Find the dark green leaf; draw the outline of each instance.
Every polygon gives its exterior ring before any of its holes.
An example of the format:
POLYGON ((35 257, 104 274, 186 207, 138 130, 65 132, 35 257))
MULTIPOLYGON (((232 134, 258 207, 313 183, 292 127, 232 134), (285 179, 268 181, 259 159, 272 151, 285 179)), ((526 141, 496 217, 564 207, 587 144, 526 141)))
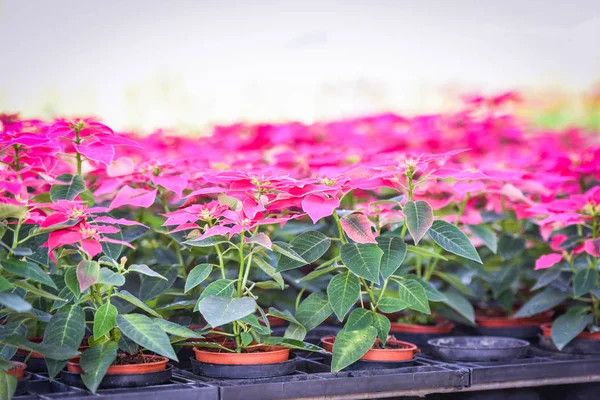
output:
POLYGON ((118 312, 116 307, 108 302, 105 302, 101 307, 96 310, 94 317, 93 331, 94 339, 97 340, 108 333, 114 328, 116 319, 118 312))
POLYGON ((116 322, 118 327, 124 335, 139 345, 147 349, 170 359, 177 361, 177 357, 173 349, 165 332, 149 318, 141 314, 130 314, 126 315, 117 315, 116 322))
POLYGON ((576 271, 573 281, 573 287, 574 295, 579 297, 584 295, 588 292, 595 287, 598 280, 598 271, 595 266, 594 268, 587 268, 576 271))
POLYGON ((529 299, 517 312, 514 316, 516 318, 521 318, 530 317, 552 309, 568 298, 567 293, 552 287, 547 287, 546 289, 529 299))
POLYGON ((593 318, 592 314, 587 313, 587 309, 584 307, 571 308, 567 313, 560 316, 553 322, 551 331, 552 339, 558 350, 562 350, 566 345, 584 330, 587 325, 593 323, 593 318))
POLYGON ((80 193, 86 190, 85 183, 83 177, 79 175, 64 174, 57 177, 56 180, 62 182, 59 184, 55 184, 51 186, 50 193, 50 197, 52 202, 56 202, 59 200, 67 200, 71 201, 80 193))
POLYGON ((135 272, 148 276, 158 278, 164 280, 168 280, 164 276, 150 268, 146 265, 142 264, 136 264, 129 266, 130 267, 126 270, 129 272, 135 272))
POLYGON ((405 259, 407 251, 407 247, 403 240, 397 237, 383 237, 381 236, 376 238, 379 247, 383 252, 380 267, 380 272, 384 280, 385 280, 395 273, 405 259))
POLYGON ((393 313, 404 310, 404 309, 408 308, 408 303, 398 298, 394 298, 385 296, 379 300, 378 308, 381 312, 388 313, 393 313))
POLYGON ((373 313, 365 309, 361 308, 356 308, 351 312, 345 325, 344 329, 349 331, 356 330, 362 330, 372 325, 373 323, 373 313))
POLYGON ((333 372, 337 372, 343 369, 357 361, 372 347, 377 337, 377 329, 373 327, 369 327, 363 330, 350 331, 342 330, 336 336, 332 353, 333 356, 331 366, 333 372))
POLYGON ((318 293, 313 293, 301 302, 296 312, 296 319, 305 327, 308 332, 315 328, 328 318, 333 312, 328 300, 324 294, 318 293))
POLYGON ((417 280, 411 279, 406 279, 398 282, 399 287, 400 299, 408 304, 408 308, 427 314, 431 314, 427 295, 424 288, 417 280))
POLYGON ((447 298, 442 302, 447 305, 456 312, 473 324, 475 319, 473 307, 469 301, 460 295, 454 292, 449 291, 442 294, 447 298))
POLYGON ((14 311, 22 313, 31 310, 32 307, 31 304, 24 300, 23 298, 16 294, 11 293, 7 293, 3 292, 5 293, 0 293, 0 304, 14 311))
POLYGON ((295 260, 284 255, 280 257, 277 267, 277 272, 288 270, 300 267, 308 263, 312 263, 319 259, 330 247, 331 241, 328 237, 317 231, 307 231, 294 238, 290 243, 291 248, 303 259, 306 261, 305 263, 295 260))
POLYGON ((0 266, 12 274, 38 282, 50 287, 57 289, 56 285, 48 275, 42 269, 32 262, 26 261, 21 261, 13 259, 9 260, 3 260, 0 262, 0 266))
POLYGON ((112 286, 123 286, 126 282, 125 277, 109 269, 109 268, 104 267, 100 269, 99 274, 96 283, 99 284, 104 284, 112 286))
POLYGON ((109 342, 98 344, 85 350, 82 355, 80 361, 80 366, 86 372, 81 377, 86 387, 94 394, 103 379, 108 369, 117 357, 118 344, 113 341, 109 341, 109 342))
POLYGON ((356 275, 375 283, 379 283, 380 264, 384 252, 375 244, 369 244, 349 243, 343 245, 341 249, 341 257, 345 266, 356 275))
POLYGON ((199 264, 192 269, 189 273, 186 280, 184 292, 186 293, 190 290, 197 286, 205 280, 211 273, 213 268, 212 264, 199 264))
POLYGON ((402 211, 405 217, 405 222, 410 233, 415 243, 417 245, 424 235, 425 235, 432 225, 434 216, 433 214, 433 210, 427 201, 420 200, 416 202, 410 201, 406 203, 402 211))
POLYGON ((327 288, 327 293, 330 306, 340 321, 342 321, 349 310, 357 301, 360 295, 360 281, 355 275, 349 272, 344 272, 332 278, 327 288))
POLYGON ((206 321, 214 328, 237 320, 255 312, 257 306, 256 302, 253 298, 247 297, 237 298, 211 295, 204 298, 197 304, 200 312, 206 321))
POLYGON ((384 345, 385 344, 391 328, 391 324, 388 318, 384 315, 377 313, 373 313, 373 327, 377 329, 377 335, 384 345))
POLYGON ((482 262, 476 250, 467 237, 459 228, 443 220, 435 220, 428 232, 430 237, 439 245, 444 249, 452 253, 477 262, 481 264, 482 262))
POLYGON ((162 318, 159 314, 139 299, 128 292, 124 290, 121 291, 112 295, 121 298, 125 300, 146 312, 158 318, 162 318))
POLYGON ((477 237, 495 254, 497 253, 498 245, 498 240, 493 230, 486 225, 482 224, 478 225, 467 225, 468 230, 477 237))

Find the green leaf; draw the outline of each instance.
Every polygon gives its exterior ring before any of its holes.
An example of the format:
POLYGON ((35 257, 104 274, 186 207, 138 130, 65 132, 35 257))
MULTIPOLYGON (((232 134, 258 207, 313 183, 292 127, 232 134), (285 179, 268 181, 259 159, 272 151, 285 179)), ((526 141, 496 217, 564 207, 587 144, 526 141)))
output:
POLYGON ((26 261, 21 261, 13 259, 9 260, 3 260, 0 262, 0 266, 12 274, 38 282, 55 289, 57 289, 56 285, 48 275, 42 269, 32 262, 26 261))
MULTIPOLYGON (((0 328, 0 338, 3 338, 15 335, 23 337, 27 337, 27 332, 28 332, 26 324, 23 322, 10 322, 0 328)), ((0 345, 0 359, 9 360, 17 353, 17 348, 13 346, 7 345, 0 345)))
POLYGON ((576 307, 570 309, 564 314, 554 320, 551 331, 552 340, 557 348, 561 350, 578 335, 584 330, 587 325, 593 323, 593 315, 588 313, 588 307, 576 307))
POLYGON ((52 300, 59 301, 63 301, 66 299, 54 295, 27 282, 28 281, 23 280, 23 281, 13 281, 14 286, 20 287, 28 292, 36 295, 42 297, 52 300))
POLYGON ((86 372, 81 377, 85 385, 92 393, 96 393, 97 389, 104 377, 108 369, 116 358, 119 345, 115 341, 110 341, 105 343, 95 345, 85 350, 82 355, 80 361, 80 366, 86 372))
POLYGON ((0 338, 0 343, 2 344, 14 346, 31 352, 37 352, 43 355, 48 359, 62 359, 67 360, 76 356, 80 353, 76 350, 73 350, 71 347, 67 346, 50 345, 46 343, 37 343, 28 341, 25 337, 15 335, 4 338, 0 338))
POLYGON ((125 277, 115 272, 108 268, 104 267, 100 269, 99 274, 96 283, 99 284, 104 284, 112 286, 122 286, 126 283, 125 277))
POLYGON ((323 349, 315 345, 297 340, 288 338, 276 337, 268 337, 263 340, 264 345, 278 346, 293 349, 314 352, 326 353, 323 349))
POLYGON ((474 309, 470 302, 462 296, 454 292, 449 291, 443 293, 447 300, 441 301, 455 311, 467 320, 473 324, 475 323, 474 309))
POLYGON ((172 286, 177 278, 178 273, 178 269, 170 265, 158 265, 153 268, 164 277, 162 278, 151 276, 142 276, 139 294, 140 300, 147 301, 153 299, 165 292, 172 286))
POLYGON ((286 310, 282 311, 277 310, 276 308, 270 307, 267 314, 268 315, 281 319, 285 320, 289 322, 299 324, 299 323, 296 318, 292 315, 290 311, 286 310))
POLYGON ((326 296, 321 293, 313 293, 301 302, 295 314, 297 320, 305 327, 307 331, 311 331, 327 319, 333 312, 333 311, 326 296))
POLYGON ((377 329, 377 335, 384 345, 386 343, 389 332, 391 328, 391 324, 388 318, 384 315, 374 312, 373 315, 373 327, 377 329))
POLYGON ((411 274, 404 277, 418 281, 424 289, 427 295, 428 300, 431 302, 442 302, 446 300, 446 296, 435 288, 431 283, 411 274))
POLYGON ((372 325, 373 323, 373 313, 365 309, 361 308, 356 308, 351 312, 345 325, 344 329, 349 331, 356 330, 362 330, 372 325))
MULTIPOLYGON (((299 254, 295 252, 291 246, 285 243, 281 242, 273 242, 272 246, 272 250, 281 254, 293 260, 294 261, 302 263, 303 266, 309 263, 302 258, 299 254)), ((278 265, 277 273, 281 271, 278 265)))
POLYGON ((383 254, 383 252, 376 244, 369 244, 350 243, 342 245, 341 249, 341 258, 345 266, 356 275, 378 284, 379 280, 380 265, 383 254))
POLYGON ((432 239, 434 241, 444 249, 454 254, 477 262, 481 264, 482 262, 476 250, 465 234, 457 227, 443 220, 435 220, 429 230, 429 235, 432 239))
POLYGON ((548 268, 540 275, 536 283, 531 289, 531 291, 535 291, 546 286, 556 280, 560 276, 561 272, 561 268, 548 268))
POLYGON ((495 254, 497 253, 498 245, 498 240, 493 230, 486 225, 482 224, 477 225, 467 225, 467 227, 471 233, 480 239, 485 245, 487 247, 495 254))
POLYGON ((226 243, 229 242, 225 236, 217 235, 206 238, 198 240, 188 240, 182 243, 189 246, 196 247, 212 247, 222 243, 226 243))
POLYGON ((290 323, 285 332, 284 335, 285 338, 293 339, 301 341, 306 337, 307 331, 301 324, 297 323, 290 323))
POLYGON ((587 268, 576 271, 573 281, 573 289, 574 295, 579 297, 584 295, 588 292, 595 287, 598 280, 598 271, 595 266, 594 268, 587 268))
POLYGON ((76 271, 77 277, 79 284, 80 291, 83 292, 91 286, 96 283, 99 275, 100 267, 99 263, 95 261, 90 261, 82 260, 77 266, 76 271))
POLYGON ((514 258, 523 252, 525 248, 525 238, 509 235, 504 235, 499 238, 497 249, 497 252, 500 257, 505 260, 510 260, 514 258))
POLYGON ((22 298, 16 294, 11 293, 7 293, 3 292, 5 293, 0 293, 0 304, 16 312, 22 313, 31 310, 32 308, 31 304, 26 301, 22 298))
POLYGON ((412 245, 407 246, 407 251, 420 256, 422 257, 438 259, 446 261, 448 261, 448 259, 442 255, 437 253, 433 251, 428 250, 421 247, 417 247, 412 245))
POLYGON ((380 272, 384 280, 388 279, 392 275, 396 272, 406 257, 407 247, 403 240, 397 237, 383 237, 381 236, 376 238, 379 247, 383 252, 380 268, 380 272))
POLYGON ((567 293, 552 287, 548 287, 531 298, 514 314, 514 318, 521 318, 530 317, 549 310, 560 304, 569 297, 567 293))
POLYGON ((401 311, 408 308, 408 303, 398 298, 394 298, 385 296, 379 300, 378 306, 377 308, 381 311, 385 313, 393 313, 401 311))
POLYGON ((363 330, 350 331, 342 330, 336 336, 332 353, 333 356, 331 366, 332 372, 337 372, 343 369, 357 361, 372 347, 377 337, 377 329, 373 327, 369 327, 363 330))
POLYGON ((402 210, 408 230, 416 244, 418 244, 421 239, 425 235, 432 225, 434 216, 432 208, 427 201, 420 200, 416 202, 410 201, 407 202, 402 210))
POLYGON ((192 269, 189 273, 186 280, 184 292, 186 293, 190 290, 197 286, 205 280, 211 273, 213 268, 212 264, 199 264, 192 269))
POLYGON ((58 294, 58 297, 63 300, 56 300, 53 304, 50 310, 50 312, 57 310, 61 308, 65 305, 75 300, 74 294, 72 292, 69 288, 65 286, 61 290, 58 294))
MULTIPOLYGON (((77 306, 68 306, 61 309, 55 314, 52 317, 45 330, 43 338, 43 344, 46 345, 60 347, 66 347, 76 352, 79 347, 83 339, 85 332, 85 316, 81 307, 77 306)), ((60 360, 65 360, 70 357, 58 358, 47 356, 50 358, 60 360)))
POLYGON ((331 241, 327 236, 317 231, 307 231, 294 238, 290 243, 290 245, 293 251, 306 261, 304 263, 282 255, 279 260, 277 267, 277 272, 298 268, 309 263, 312 263, 318 260, 330 247, 331 241))
POLYGON ((211 295, 204 298, 198 303, 198 307, 201 314, 211 327, 218 327, 237 320, 255 312, 257 306, 256 302, 253 298, 247 297, 237 298, 211 295))
POLYGON ((135 272, 148 276, 158 278, 163 280, 167 280, 167 278, 153 270, 146 265, 142 264, 136 264, 129 266, 130 267, 126 270, 129 272, 135 272))
POLYGON ((79 175, 64 174, 57 177, 56 180, 63 183, 51 185, 50 193, 50 197, 52 202, 56 202, 59 200, 67 200, 71 201, 80 193, 86 190, 85 183, 83 177, 79 175))
POLYGON ((64 276, 64 280, 66 285, 72 292, 76 299, 78 299, 81 293, 77 276, 76 268, 68 267, 65 272, 64 276))
POLYGON ((474 296, 473 291, 469 287, 462 283, 461 279, 457 276, 452 274, 448 274, 438 271, 434 271, 434 274, 446 282, 455 289, 459 291, 463 294, 467 296, 474 296))
POLYGON ((162 319, 153 319, 154 324, 158 325, 163 331, 169 334, 184 338, 193 338, 200 339, 204 336, 200 333, 183 326, 179 325, 179 324, 162 319))
POLYGON ((214 282, 213 282, 206 287, 201 294, 197 301, 195 306, 194 311, 198 311, 198 305, 205 297, 213 295, 218 296, 230 297, 234 295, 234 286, 236 281, 224 279, 220 279, 214 282))
POLYGON ((11 290, 14 288, 14 285, 6 279, 5 278, 0 276, 0 292, 11 290))
POLYGON ((29 207, 24 206, 20 206, 6 203, 2 203, 0 206, 0 220, 9 219, 7 218, 23 219, 26 215, 29 207))
POLYGON ((112 295, 121 298, 141 309, 149 314, 159 318, 163 317, 139 299, 127 291, 123 290, 112 295))
POLYGON ((427 314, 431 314, 427 295, 422 285, 417 281, 413 279, 406 279, 401 281, 397 281, 399 287, 400 299, 408 305, 408 308, 427 314))
POLYGON ((93 330, 94 340, 99 340, 103 336, 110 332, 114 328, 116 319, 118 312, 116 307, 108 302, 105 302, 101 307, 97 309, 95 313, 94 318, 93 330))
POLYGON ((5 400, 11 400, 16 391, 18 381, 16 376, 8 373, 3 370, 0 370, 0 399, 5 400))
POLYGON ((349 272, 344 272, 332 278, 327 288, 327 293, 330 306, 340 321, 342 321, 347 313, 357 301, 360 295, 360 282, 358 277, 349 272))
POLYGON ((335 264, 328 267, 320 269, 317 269, 311 272, 298 281, 300 282, 305 282, 313 280, 338 269, 342 267, 336 263, 333 263, 335 264))
POLYGON ((285 283, 283 278, 280 273, 276 272, 276 269, 272 265, 257 256, 253 258, 254 263, 266 274, 272 278, 277 284, 279 289, 284 289, 285 283))
POLYGON ((173 360, 178 361, 177 357, 165 332, 148 317, 141 314, 128 314, 126 315, 117 315, 116 322, 118 327, 124 335, 134 342, 146 349, 173 360))

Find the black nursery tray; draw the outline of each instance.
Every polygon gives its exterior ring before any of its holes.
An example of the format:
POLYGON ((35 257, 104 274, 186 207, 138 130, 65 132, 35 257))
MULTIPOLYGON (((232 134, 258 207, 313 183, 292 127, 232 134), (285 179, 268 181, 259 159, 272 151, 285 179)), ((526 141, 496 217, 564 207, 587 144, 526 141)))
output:
POLYGON ((296 370, 292 375, 274 378, 250 379, 214 379, 198 376, 187 370, 174 371, 189 379, 193 379, 219 386, 220 400, 273 400, 318 397, 338 397, 351 396, 355 398, 370 397, 366 394, 377 393, 377 397, 388 397, 399 393, 414 390, 441 388, 454 389, 469 386, 469 370, 463 367, 443 366, 423 360, 417 360, 413 366, 393 369, 386 369, 332 373, 329 366, 319 359, 309 359, 299 358, 296 370))
MULTIPOLYGON (((563 379, 567 384, 568 378, 594 376, 600 378, 600 355, 578 355, 546 351, 534 346, 530 346, 525 357, 509 361, 461 362, 454 362, 442 361, 444 365, 448 364, 469 369, 471 385, 506 382, 515 382, 515 387, 519 386, 516 382, 529 381, 535 381, 543 386, 546 379, 563 379)), ((430 355, 421 356, 433 362, 439 362, 430 355)))
POLYGON ((75 400, 82 399, 89 400, 96 399, 125 400, 195 400, 219 400, 218 388, 209 384, 187 379, 180 376, 173 376, 171 380, 165 383, 158 385, 135 388, 102 389, 93 394, 87 390, 65 384, 60 378, 50 382, 46 376, 34 374, 28 387, 26 395, 13 397, 13 400, 35 400, 68 399, 75 400))

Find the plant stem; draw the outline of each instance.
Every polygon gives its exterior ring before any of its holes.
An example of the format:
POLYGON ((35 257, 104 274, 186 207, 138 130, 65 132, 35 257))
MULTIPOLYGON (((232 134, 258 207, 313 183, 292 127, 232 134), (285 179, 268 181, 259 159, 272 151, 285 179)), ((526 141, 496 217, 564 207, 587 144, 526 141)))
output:
MULTIPOLYGON (((77 150, 76 154, 77 170, 77 175, 81 175, 82 173, 82 160, 81 155, 77 150)), ((74 129, 76 138, 75 142, 78 146, 81 142, 79 134, 79 130, 80 129, 76 128, 74 129)))
POLYGON ((342 227, 340 221, 339 216, 338 216, 336 211, 334 209, 333 215, 334 219, 335 219, 339 234, 341 243, 343 244, 347 244, 348 243, 346 238, 342 227))
POLYGON ((218 255, 219 261, 219 267, 220 265, 222 279, 226 279, 225 268, 224 264, 223 255, 222 251, 220 247, 220 244, 216 244, 215 247, 218 255))

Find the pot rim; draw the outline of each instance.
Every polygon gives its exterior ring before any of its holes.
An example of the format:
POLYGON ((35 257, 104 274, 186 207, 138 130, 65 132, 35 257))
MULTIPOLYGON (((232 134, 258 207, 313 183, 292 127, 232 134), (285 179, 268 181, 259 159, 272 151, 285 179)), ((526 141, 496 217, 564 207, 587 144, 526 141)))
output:
MULTIPOLYGON (((142 354, 143 358, 160 358, 160 361, 155 361, 147 363, 135 364, 114 365, 110 365, 106 374, 107 375, 115 375, 138 374, 149 372, 150 371, 144 371, 124 372, 128 370, 135 369, 138 367, 148 367, 152 368, 162 366, 160 365, 165 365, 165 369, 169 360, 168 358, 160 355, 142 354)), ((70 359, 67 363, 67 368, 82 370, 80 364, 80 360, 81 356, 77 356, 70 359)), ((116 356, 123 355, 125 353, 120 353, 116 356)))

